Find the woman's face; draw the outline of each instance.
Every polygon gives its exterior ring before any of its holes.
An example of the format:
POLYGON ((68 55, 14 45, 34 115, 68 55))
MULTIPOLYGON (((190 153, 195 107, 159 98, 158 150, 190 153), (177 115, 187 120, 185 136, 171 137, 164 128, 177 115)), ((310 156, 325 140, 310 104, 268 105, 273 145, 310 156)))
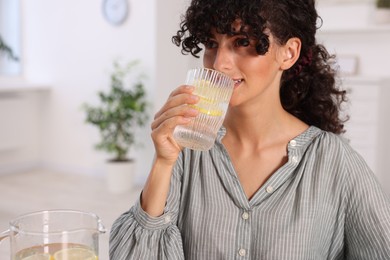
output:
MULTIPOLYGON (((278 51, 280 47, 275 43, 271 33, 269 34, 270 46, 266 55, 258 55, 255 46, 255 41, 250 39, 243 35, 235 35, 231 36, 226 34, 219 34, 214 31, 209 41, 205 44, 205 49, 203 62, 205 67, 214 69, 224 73, 231 77, 235 82, 235 88, 230 102, 230 106, 236 106, 252 102, 256 103, 272 98, 279 98, 279 88, 282 71, 277 60, 278 51)), ((239 30, 240 23, 237 23, 237 27, 236 30, 239 30)))

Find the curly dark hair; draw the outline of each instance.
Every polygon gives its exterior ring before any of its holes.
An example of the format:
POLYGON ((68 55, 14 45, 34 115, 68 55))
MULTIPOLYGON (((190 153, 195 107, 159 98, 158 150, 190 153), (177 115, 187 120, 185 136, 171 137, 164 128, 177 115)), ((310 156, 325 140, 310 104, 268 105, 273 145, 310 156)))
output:
POLYGON ((211 30, 215 29, 218 33, 232 35, 238 34, 243 35, 256 41, 256 50, 258 55, 264 55, 269 49, 269 38, 263 31, 268 27, 278 44, 283 45, 292 37, 298 37, 302 43, 300 56, 296 63, 288 70, 284 71, 281 81, 280 96, 284 109, 306 123, 337 134, 345 132, 344 124, 348 117, 340 119, 341 104, 346 101, 346 91, 339 89, 336 83, 337 70, 335 64, 335 55, 330 55, 324 46, 316 42, 317 21, 322 21, 316 12, 314 0, 192 0, 190 5, 182 19, 179 30, 172 40, 177 46, 181 46, 183 55, 190 53, 197 58, 202 49, 201 45, 207 43, 211 36, 211 30), (241 27, 240 31, 235 31, 232 25, 237 19, 241 20, 241 27), (250 27, 249 31, 243 28, 250 27))

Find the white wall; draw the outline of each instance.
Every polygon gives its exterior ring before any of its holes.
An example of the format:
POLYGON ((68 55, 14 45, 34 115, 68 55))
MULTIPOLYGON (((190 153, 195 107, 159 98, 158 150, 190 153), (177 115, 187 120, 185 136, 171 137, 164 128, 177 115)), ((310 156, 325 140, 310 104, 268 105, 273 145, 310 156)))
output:
MULTIPOLYGON (((61 171, 78 173, 101 174, 103 170, 103 161, 109 157, 105 153, 94 150, 93 145, 98 142, 98 136, 97 129, 84 123, 85 114, 81 111, 80 107, 83 102, 93 103, 97 101, 96 91, 109 88, 109 75, 113 59, 120 58, 125 61, 136 59, 141 60, 143 68, 149 77, 147 89, 150 100, 154 100, 155 83, 156 43, 156 14, 155 1, 151 0, 135 1, 130 1, 130 12, 129 17, 123 25, 118 27, 112 26, 104 20, 101 7, 103 1, 89 0, 74 0, 62 1, 40 0, 22 0, 23 76, 30 82, 44 82, 51 87, 50 99, 45 114, 42 164, 46 167, 61 171)), ((151 144, 147 130, 139 138, 140 142, 144 143, 144 147, 132 151, 131 155, 139 159, 138 171, 141 175, 145 172, 151 158, 151 144)))
POLYGON ((179 0, 175 0, 171 1, 169 5, 162 1, 157 1, 157 29, 157 40, 158 38, 156 56, 156 77, 158 84, 156 91, 156 96, 160 98, 156 99, 155 107, 159 108, 164 104, 165 99, 173 89, 177 87, 184 82, 187 70, 191 67, 202 66, 202 58, 197 59, 190 55, 185 55, 181 54, 181 48, 173 44, 171 39, 176 33, 179 28, 179 25, 181 16, 185 11, 188 1, 179 0))

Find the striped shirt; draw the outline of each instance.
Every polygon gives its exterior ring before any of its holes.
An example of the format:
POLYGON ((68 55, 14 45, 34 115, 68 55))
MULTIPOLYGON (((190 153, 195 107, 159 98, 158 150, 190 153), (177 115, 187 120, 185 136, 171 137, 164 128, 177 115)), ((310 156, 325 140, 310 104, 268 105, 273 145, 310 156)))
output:
POLYGON ((309 260, 334 259, 373 260, 390 259, 390 200, 362 158, 340 137, 312 126, 288 143, 288 161, 272 175, 250 200, 247 199, 228 154, 221 142, 226 130, 221 127, 214 147, 205 153, 186 149, 180 154, 172 175, 170 189, 164 213, 161 217, 152 217, 142 210, 139 201, 127 212, 122 215, 114 222, 110 236, 110 260, 140 259, 144 260, 162 259, 173 260, 178 259, 195 260, 309 260))

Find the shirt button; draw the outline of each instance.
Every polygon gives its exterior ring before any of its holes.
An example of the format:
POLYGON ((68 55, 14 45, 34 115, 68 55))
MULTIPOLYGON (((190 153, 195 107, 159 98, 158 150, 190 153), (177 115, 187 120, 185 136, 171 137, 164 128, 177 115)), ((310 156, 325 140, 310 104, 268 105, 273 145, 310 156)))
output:
POLYGON ((293 156, 292 158, 292 162, 295 163, 299 162, 298 161, 298 157, 297 156, 293 156))
POLYGON ((239 252, 238 252, 240 256, 245 256, 246 254, 246 250, 244 249, 240 249, 239 252))
POLYGON ((267 194, 268 193, 272 193, 274 190, 272 186, 268 186, 266 189, 267 194))
POLYGON ((165 223, 169 223, 171 220, 171 216, 169 215, 168 214, 165 218, 165 223))
POLYGON ((249 213, 248 212, 244 212, 242 215, 242 219, 247 220, 249 217, 249 213))
POLYGON ((298 144, 297 143, 295 140, 291 140, 290 143, 291 146, 294 147, 298 144))

